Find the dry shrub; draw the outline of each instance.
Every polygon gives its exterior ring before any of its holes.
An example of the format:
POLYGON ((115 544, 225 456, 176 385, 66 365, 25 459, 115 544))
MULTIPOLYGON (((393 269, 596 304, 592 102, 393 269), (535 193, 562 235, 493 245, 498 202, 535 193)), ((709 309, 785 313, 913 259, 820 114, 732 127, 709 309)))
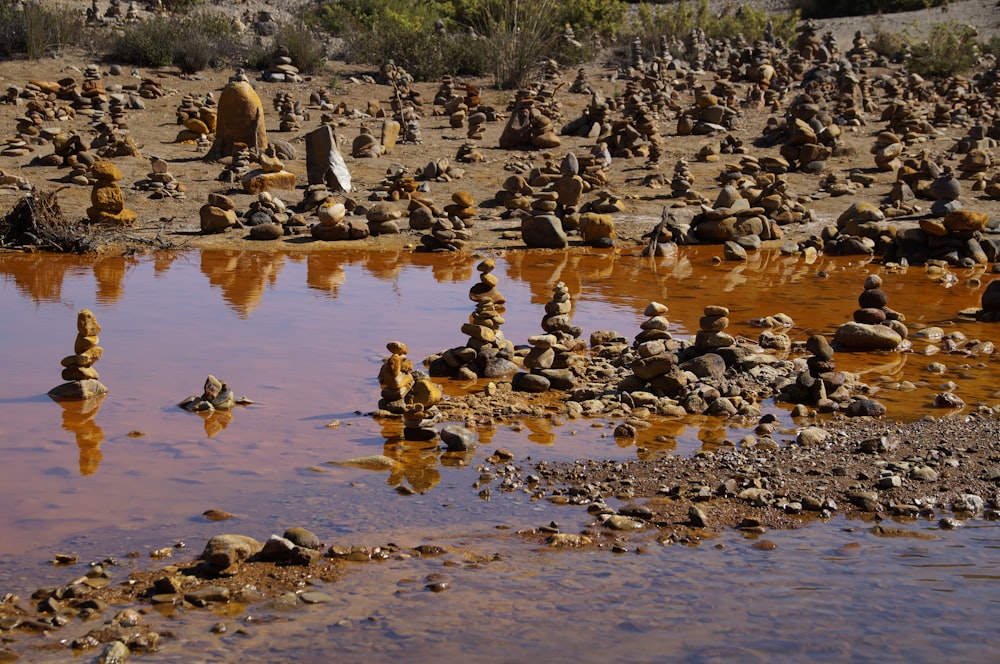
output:
POLYGON ((83 221, 66 219, 57 200, 58 189, 51 191, 35 190, 21 198, 4 218, 0 220, 0 247, 21 249, 32 248, 63 253, 95 253, 109 244, 114 235, 113 229, 86 225, 83 221))

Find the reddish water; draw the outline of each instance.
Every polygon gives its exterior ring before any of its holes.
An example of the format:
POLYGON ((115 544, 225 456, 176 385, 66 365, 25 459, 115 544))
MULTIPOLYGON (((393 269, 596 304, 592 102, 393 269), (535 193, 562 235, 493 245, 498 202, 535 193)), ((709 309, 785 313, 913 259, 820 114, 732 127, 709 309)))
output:
MULTIPOLYGON (((378 398, 377 372, 388 340, 406 341, 414 360, 465 341, 459 329, 474 307, 467 295, 478 259, 457 255, 192 252, 145 258, 90 259, 0 254, 0 303, 3 311, 0 398, 0 474, 6 505, 0 516, 0 589, 66 581, 66 572, 44 564, 55 552, 78 552, 85 560, 164 548, 181 539, 197 550, 212 533, 238 531, 262 539, 291 525, 305 525, 329 541, 414 544, 428 537, 450 538, 457 553, 504 551, 503 563, 449 570, 462 580, 442 599, 398 578, 420 578, 433 563, 413 561, 363 567, 337 587, 338 604, 315 608, 245 641, 193 640, 183 647, 206 652, 206 661, 223 661, 234 648, 274 653, 263 660, 279 662, 291 643, 305 660, 320 661, 333 644, 357 661, 370 652, 409 656, 415 661, 463 654, 498 661, 583 647, 597 660, 627 652, 631 661, 662 661, 665 652, 681 647, 685 661, 861 660, 858 642, 883 649, 881 660, 927 659, 942 643, 981 662, 1000 640, 986 624, 997 599, 997 530, 988 526, 930 542, 888 541, 817 526, 771 537, 781 543, 777 552, 758 552, 737 538, 717 552, 653 547, 647 556, 536 553, 490 536, 496 526, 522 528, 586 517, 512 496, 485 502, 475 496, 476 470, 443 457, 434 447, 403 447, 394 432, 359 414, 373 410, 378 398), (52 402, 44 393, 59 382, 59 360, 72 350, 77 310, 90 307, 102 325, 103 358, 96 367, 111 392, 91 409, 52 402), (200 388, 210 372, 256 404, 207 417, 183 412, 175 404, 200 388), (328 465, 328 461, 384 452, 403 461, 401 473, 376 473, 328 465), (795 635, 820 625, 830 634, 817 649, 795 635), (239 515, 222 526, 198 515, 212 507, 239 515), (863 555, 839 554, 839 548, 861 538, 863 555), (882 611, 897 612, 904 605, 905 619, 878 621, 882 611), (400 497, 397 484, 425 493, 400 497)), ((801 260, 761 251, 745 265, 712 265, 713 250, 691 250, 675 261, 612 254, 509 254, 497 257, 500 288, 507 298, 505 335, 517 344, 539 332, 543 306, 557 281, 566 282, 574 298, 574 322, 585 330, 612 329, 632 338, 651 299, 667 303, 675 337, 693 334, 705 304, 729 306, 732 333, 757 338, 749 319, 783 312, 794 318, 793 338, 831 332, 852 314, 866 274, 881 273, 890 306, 904 313, 912 330, 932 325, 999 343, 1000 326, 962 321, 955 312, 976 305, 993 274, 957 270, 948 281, 915 267, 900 275, 844 259, 801 260)), ((631 446, 609 436, 615 422, 527 422, 482 431, 472 465, 500 445, 531 458, 625 458, 665 451, 685 454, 745 433, 706 417, 663 424, 631 446)), ((924 355, 925 342, 914 341, 916 353, 836 354, 838 368, 865 373, 894 418, 913 419, 934 412, 930 403, 943 382, 953 380, 966 403, 996 403, 1000 384, 993 356, 924 355), (934 360, 949 367, 943 376, 926 371, 934 360), (892 389, 902 379, 918 384, 912 392, 892 389)))

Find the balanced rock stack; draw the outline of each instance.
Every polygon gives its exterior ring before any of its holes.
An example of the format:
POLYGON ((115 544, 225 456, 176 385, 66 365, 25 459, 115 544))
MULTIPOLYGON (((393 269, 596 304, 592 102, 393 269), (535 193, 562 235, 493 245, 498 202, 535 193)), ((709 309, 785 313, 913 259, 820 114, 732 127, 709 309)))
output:
POLYGON ((74 346, 74 354, 66 357, 61 361, 63 367, 62 378, 66 382, 49 391, 49 396, 55 400, 82 400, 105 394, 108 390, 99 380, 99 374, 92 366, 103 356, 103 348, 98 346, 101 327, 93 313, 87 309, 82 309, 77 316, 77 328, 78 332, 74 346))
POLYGON ((283 45, 279 45, 274 54, 267 68, 262 74, 262 78, 268 82, 277 82, 300 83, 304 81, 299 72, 298 68, 294 66, 288 48, 283 45))
POLYGON ((218 181, 230 184, 240 182, 243 177, 251 171, 253 160, 253 156, 248 146, 244 145, 236 146, 229 162, 227 163, 218 177, 218 181))
POLYGON ((249 403, 245 397, 237 400, 227 383, 210 374, 206 378, 201 395, 194 395, 187 397, 180 402, 177 406, 191 412, 212 412, 220 410, 229 410, 238 403, 249 403))
POLYGON ((200 208, 199 212, 201 232, 208 234, 218 233, 236 225, 237 219, 234 201, 226 195, 215 193, 210 193, 206 204, 200 208))
POLYGON ((725 331, 729 324, 729 310, 725 307, 713 305, 705 306, 703 311, 704 315, 699 320, 699 329, 695 336, 694 347, 701 351, 711 351, 732 346, 736 343, 735 339, 725 331))
POLYGON ((958 200, 961 194, 961 185, 958 179, 952 172, 950 168, 946 167, 938 173, 928 188, 928 193, 933 200, 930 211, 933 216, 942 217, 961 208, 961 204, 958 200))
POLYGON ((552 298, 545 306, 545 313, 541 326, 545 333, 529 337, 528 343, 533 347, 523 359, 523 365, 531 373, 519 372, 512 377, 512 385, 514 390, 529 392, 543 392, 549 389, 566 390, 573 389, 576 377, 570 368, 573 356, 572 351, 586 345, 579 338, 581 332, 579 328, 572 326, 569 314, 572 308, 569 290, 563 282, 558 282, 554 288, 552 298))
POLYGON ((497 288, 498 279, 492 273, 496 266, 492 259, 486 259, 477 266, 480 276, 479 283, 470 288, 469 298, 477 303, 468 323, 462 325, 462 332, 470 337, 466 345, 449 349, 438 354, 427 357, 424 362, 432 376, 444 376, 465 380, 474 380, 478 378, 501 378, 514 374, 519 368, 513 361, 514 351, 513 344, 505 339, 500 327, 505 322, 501 314, 504 297, 497 288))
POLYGON ((870 275, 865 280, 864 289, 858 299, 860 308, 853 313, 854 320, 838 327, 833 340, 834 344, 844 349, 865 351, 876 350, 893 350, 898 348, 906 338, 908 333, 901 314, 887 307, 888 294, 881 288, 882 280, 878 275, 870 275))
POLYGON ((836 372, 833 360, 834 349, 823 335, 811 335, 804 346, 811 354, 806 360, 806 370, 798 373, 794 383, 788 385, 781 391, 779 399, 788 403, 817 406, 820 412, 830 413, 839 410, 841 404, 850 400, 851 394, 846 384, 848 376, 842 372, 836 372))
POLYGON ((137 181, 134 186, 138 190, 149 192, 150 199, 160 199, 171 198, 182 199, 186 198, 186 187, 177 181, 175 177, 169 170, 169 164, 163 159, 156 157, 151 157, 151 171, 144 180, 137 181))
POLYGON ((383 363, 378 374, 378 378, 381 389, 381 398, 378 405, 379 409, 401 415, 405 410, 406 405, 404 399, 415 383, 412 363, 408 358, 408 347, 401 341, 392 341, 387 344, 387 348, 391 354, 383 363))
POLYGON ((405 408, 403 414, 404 438, 408 440, 430 440, 436 437, 437 433, 433 427, 441 420, 442 416, 437 406, 443 397, 441 389, 422 372, 414 371, 412 375, 414 380, 412 387, 404 396, 405 408))
POLYGON ((633 392, 643 390, 648 386, 651 391, 668 395, 677 394, 687 382, 684 374, 677 369, 677 351, 680 345, 673 340, 668 330, 669 324, 667 319, 668 307, 658 302, 651 302, 643 312, 648 317, 641 325, 633 345, 638 356, 630 365, 633 374, 625 378, 619 388, 623 391, 633 392))
POLYGON ((570 244, 563 228, 562 221, 555 213, 558 207, 558 193, 554 191, 540 191, 534 193, 534 198, 531 202, 531 214, 523 216, 521 226, 522 241, 530 248, 564 249, 570 244))
POLYGON ((532 147, 544 149, 558 147, 561 143, 553 128, 552 120, 544 113, 535 107, 536 99, 534 94, 531 90, 521 89, 516 94, 516 98, 512 105, 508 122, 499 139, 499 148, 506 149, 528 148, 532 147))
POLYGON ((95 180, 91 196, 92 206, 87 209, 87 215, 91 222, 121 226, 127 226, 135 220, 137 215, 134 211, 124 208, 124 196, 117 182, 123 178, 122 173, 112 161, 99 160, 91 167, 90 174, 95 180))
POLYGON ((313 225, 310 230, 311 234, 315 239, 324 241, 357 240, 369 237, 370 233, 368 225, 364 223, 347 220, 348 211, 346 205, 330 196, 326 201, 316 208, 319 223, 313 225))
POLYGON ((901 158, 904 151, 904 147, 901 140, 895 133, 888 131, 884 131, 877 134, 875 145, 871 148, 871 152, 874 156, 875 166, 881 171, 898 171, 902 164, 901 158))

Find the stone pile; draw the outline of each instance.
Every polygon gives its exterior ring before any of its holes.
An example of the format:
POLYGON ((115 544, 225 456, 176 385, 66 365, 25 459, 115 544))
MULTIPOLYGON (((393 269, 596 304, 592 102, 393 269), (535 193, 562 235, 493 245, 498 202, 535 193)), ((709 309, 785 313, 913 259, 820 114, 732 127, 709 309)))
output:
POLYGON ((272 101, 274 108, 279 116, 279 124, 278 131, 283 132, 295 132, 301 130, 301 123, 309 119, 307 113, 301 108, 301 104, 293 99, 290 93, 286 92, 278 92, 272 101))
POLYGON ((834 349, 823 335, 811 335, 805 344, 805 349, 811 354, 806 359, 806 368, 796 374, 794 383, 790 383, 782 390, 777 399, 783 402, 802 405, 815 406, 819 412, 826 413, 836 412, 852 398, 850 388, 852 381, 848 374, 836 371, 834 363, 834 349))
POLYGON ((347 206, 333 197, 329 197, 320 205, 316 209, 319 222, 310 226, 310 232, 313 238, 323 241, 359 240, 369 237, 370 233, 368 225, 360 220, 349 220, 347 206))
POLYGON ((199 395, 193 395, 185 398, 177 405, 181 408, 193 412, 203 412, 210 413, 216 411, 228 411, 238 404, 247 405, 251 401, 245 397, 237 399, 227 383, 209 374, 203 386, 203 393, 199 395))
POLYGON ((729 106, 717 95, 702 89, 696 93, 693 106, 678 117, 676 128, 677 134, 681 136, 694 135, 707 135, 736 129, 736 123, 739 117, 739 111, 729 106))
POLYGON ((834 345, 847 350, 871 351, 876 350, 895 350, 901 346, 908 334, 902 315, 888 307, 888 295, 881 287, 882 279, 877 275, 871 275, 865 279, 864 289, 858 299, 859 307, 853 314, 854 321, 843 324, 836 330, 833 341, 834 345))
POLYGON ((402 415, 405 409, 405 397, 415 383, 413 375, 413 364, 408 358, 408 347, 401 341, 391 341, 387 345, 390 355, 383 363, 378 374, 378 378, 381 389, 381 397, 378 405, 379 409, 402 415))
POLYGON ((697 350, 707 352, 729 347, 735 345, 735 339, 725 331, 729 324, 729 310, 725 307, 713 305, 705 306, 703 311, 704 315, 699 319, 699 329, 695 335, 694 346, 697 350))
POLYGON ((276 50, 267 68, 262 74, 262 79, 267 82, 277 82, 300 83, 304 80, 300 74, 299 69, 295 66, 287 48, 283 45, 279 45, 276 50))
POLYGON ((612 110, 608 101, 595 90, 591 92, 591 99, 588 105, 579 117, 563 125, 560 131, 560 135, 596 139, 609 136, 612 130, 612 110))
POLYGON ((875 145, 871 148, 871 152, 874 156, 876 168, 881 171, 889 171, 896 172, 902 167, 902 157, 905 149, 901 139, 894 133, 890 131, 884 131, 877 134, 875 145))
POLYGON ((169 170, 169 165, 165 160, 155 157, 151 157, 151 171, 145 179, 137 181, 133 186, 138 190, 148 192, 150 198, 155 200, 168 198, 179 199, 186 199, 186 188, 182 183, 178 182, 176 178, 169 170))
POLYGON ((516 93, 516 97, 511 107, 508 121, 499 139, 499 148, 504 149, 512 149, 535 148, 548 149, 557 147, 562 143, 554 131, 552 119, 536 106, 536 95, 532 90, 522 89, 516 93))
POLYGON ((575 376, 571 368, 574 356, 573 351, 585 348, 586 343, 580 339, 581 330, 571 324, 570 314, 572 306, 569 290, 563 282, 558 282, 554 288, 552 298, 545 304, 545 314, 542 321, 543 334, 529 337, 528 342, 533 348, 524 356, 522 363, 527 372, 519 372, 512 377, 513 390, 529 392, 542 392, 552 389, 565 391, 573 389, 575 385, 575 376))
POLYGON ((249 227, 250 238, 257 240, 275 240, 287 235, 298 234, 305 230, 306 224, 301 215, 293 214, 283 201, 269 192, 261 192, 251 204, 243 216, 243 225, 249 227))
POLYGON ((240 182, 244 176, 251 172, 254 158, 253 154, 248 146, 237 146, 229 161, 225 165, 218 178, 218 181, 229 184, 234 184, 240 182))
POLYGON ((208 234, 223 232, 237 224, 237 216, 234 202, 230 197, 216 193, 210 193, 206 204, 199 209, 200 226, 201 232, 208 234))
POLYGON ((91 222, 119 226, 128 226, 135 220, 137 215, 134 211, 125 208, 123 192, 117 183, 123 177, 121 172, 113 162, 102 160, 94 163, 90 170, 90 175, 94 180, 94 186, 91 195, 92 206, 87 209, 87 215, 91 222))
POLYGON ((51 398, 58 401, 87 399, 107 393, 107 389, 99 380, 99 373, 92 367, 103 355, 103 348, 98 345, 101 327, 93 313, 87 309, 82 309, 77 316, 77 335, 74 345, 74 354, 62 359, 62 379, 66 382, 47 392, 51 398))
POLYGON ((398 221, 403 215, 402 211, 389 201, 381 201, 375 203, 366 210, 365 217, 367 221, 370 235, 377 236, 377 235, 398 234, 400 230, 398 221))
POLYGON ((477 303, 468 323, 462 325, 462 332, 470 337, 466 345, 452 348, 426 358, 424 362, 431 376, 470 380, 481 378, 503 378, 518 372, 518 366, 513 360, 515 351, 512 343, 506 340, 500 327, 504 322, 501 312, 505 299, 497 288, 498 280, 492 273, 496 266, 492 259, 486 259, 477 265, 481 280, 470 289, 469 298, 477 303))

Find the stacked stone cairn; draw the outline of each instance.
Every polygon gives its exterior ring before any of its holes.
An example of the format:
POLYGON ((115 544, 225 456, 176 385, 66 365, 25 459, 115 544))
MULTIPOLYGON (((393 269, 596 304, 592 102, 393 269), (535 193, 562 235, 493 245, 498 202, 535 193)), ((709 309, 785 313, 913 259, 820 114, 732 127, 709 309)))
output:
POLYGON ((380 411, 402 416, 404 427, 404 438, 408 440, 431 440, 437 436, 434 426, 442 417, 437 405, 443 397, 441 389, 421 372, 413 370, 412 362, 407 357, 408 347, 400 341, 392 341, 386 345, 391 354, 383 363, 378 376, 381 388, 381 396, 378 406, 380 411))
POLYGON ((864 289, 858 299, 860 308, 853 313, 854 320, 838 327, 833 340, 835 346, 848 350, 870 351, 879 350, 897 350, 908 336, 908 331, 903 321, 903 315, 887 306, 887 293, 881 288, 882 280, 878 275, 870 275, 865 280, 864 289))
POLYGON ((571 368, 574 356, 573 351, 586 347, 585 341, 579 339, 581 332, 580 328, 572 326, 569 314, 572 308, 569 290, 563 282, 558 282, 554 288, 552 298, 545 304, 545 314, 541 324, 544 334, 529 337, 528 342, 532 347, 523 360, 523 366, 529 372, 519 372, 512 377, 513 390, 536 393, 554 389, 565 391, 573 389, 575 385, 575 376, 571 368))
POLYGON ((331 196, 316 208, 319 223, 312 225, 310 229, 311 234, 315 239, 324 241, 357 240, 369 237, 370 233, 368 225, 364 222, 346 219, 349 211, 345 203, 331 196))
POLYGON ((221 410, 229 410, 238 403, 248 404, 249 400, 245 398, 237 400, 227 383, 209 374, 203 386, 203 391, 201 395, 193 395, 185 398, 177 405, 181 408, 193 412, 204 412, 209 413, 221 410))
POLYGON ((201 233, 209 234, 223 232, 237 224, 237 216, 234 202, 230 197, 217 193, 210 193, 206 204, 201 207, 199 211, 201 233))
POLYGON ((811 335, 805 344, 805 349, 811 354, 806 360, 806 368, 796 375, 794 383, 789 384, 782 390, 777 398, 787 403, 814 406, 821 412, 826 413, 836 412, 851 399, 849 377, 846 373, 836 371, 834 363, 834 349, 823 335, 811 335))
POLYGON ((676 128, 677 134, 681 136, 694 135, 707 135, 719 132, 730 131, 736 128, 736 122, 739 116, 739 111, 726 105, 724 100, 718 96, 706 90, 701 90, 696 93, 694 106, 678 117, 676 128))
POLYGON ((424 363, 432 377, 448 377, 464 380, 474 380, 478 378, 503 378, 518 372, 518 366, 513 360, 515 350, 512 343, 506 340, 500 327, 505 322, 501 314, 505 299, 497 288, 498 280, 492 273, 496 266, 492 259, 487 259, 478 264, 477 269, 480 273, 480 281, 470 289, 470 299, 478 303, 468 322, 462 326, 462 332, 470 337, 466 345, 449 349, 424 359, 424 363))
POLYGON ((276 50, 267 68, 262 74, 263 81, 272 82, 277 82, 300 83, 304 81, 299 72, 298 68, 294 66, 289 50, 283 45, 279 45, 276 50))
POLYGON ((77 316, 77 335, 74 345, 74 354, 62 359, 62 379, 66 382, 49 391, 49 396, 56 401, 71 400, 83 400, 107 393, 107 389, 99 380, 99 375, 93 366, 103 355, 103 348, 98 345, 101 327, 93 313, 87 309, 82 309, 77 316))
POLYGON ((151 171, 145 179, 137 181, 133 186, 138 190, 148 192, 150 198, 155 200, 168 198, 179 199, 186 199, 186 188, 182 183, 178 182, 176 178, 169 170, 169 165, 165 160, 155 157, 151 157, 151 171))
POLYGON ((295 101, 289 92, 278 92, 273 99, 273 104, 275 109, 279 115, 279 124, 278 131, 283 132, 295 132, 301 130, 301 123, 308 119, 308 115, 303 110, 300 103, 295 101))
POLYGON ((87 215, 91 222, 119 226, 129 226, 136 218, 136 213, 126 208, 124 204, 124 195, 117 182, 123 178, 122 173, 112 161, 101 160, 96 162, 91 168, 90 174, 94 181, 94 186, 91 195, 92 206, 87 209, 87 215))
POLYGON ((544 112, 536 107, 536 95, 532 90, 526 89, 517 90, 515 99, 510 110, 510 115, 507 123, 499 139, 499 148, 504 149, 535 148, 548 149, 558 147, 561 143, 553 128, 552 119, 544 112))

